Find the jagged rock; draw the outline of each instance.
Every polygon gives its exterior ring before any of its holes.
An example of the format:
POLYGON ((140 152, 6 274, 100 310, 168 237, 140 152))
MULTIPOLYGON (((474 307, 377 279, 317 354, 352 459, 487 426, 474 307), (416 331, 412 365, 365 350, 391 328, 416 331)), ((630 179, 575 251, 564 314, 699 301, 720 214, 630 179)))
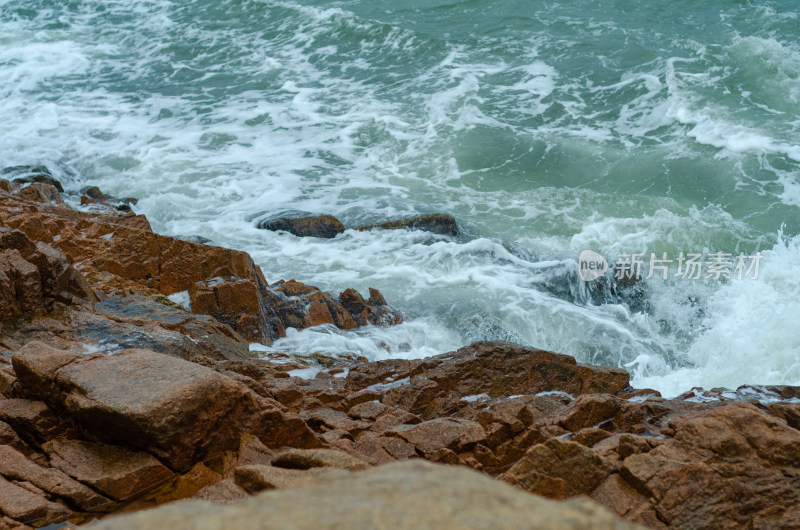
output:
POLYGON ((96 300, 95 294, 81 274, 68 263, 65 257, 51 247, 42 243, 34 244, 22 231, 0 228, 0 321, 12 319, 23 314, 33 314, 42 315, 52 310, 56 302, 70 303, 73 296, 88 300, 96 300))
POLYGON ((262 296, 257 285, 250 280, 234 278, 227 280, 220 279, 198 282, 192 285, 189 290, 192 312, 210 315, 220 322, 228 325, 249 341, 270 344, 274 338, 283 334, 283 327, 270 308, 265 307, 265 300, 262 296))
POLYGON ((140 451, 133 451, 123 447, 99 444, 77 440, 55 440, 46 443, 43 448, 48 454, 52 466, 101 492, 109 497, 121 501, 130 500, 145 494, 173 476, 172 472, 151 455, 140 451))
POLYGON ((258 228, 274 231, 286 231, 298 237, 308 237, 333 238, 337 235, 345 231, 344 225, 337 219, 331 215, 305 216, 294 217, 283 214, 278 214, 258 222, 258 228))
POLYGON ((484 394, 492 398, 531 394, 555 390, 570 393, 615 393, 628 385, 629 374, 621 369, 590 366, 579 364, 572 357, 501 342, 479 342, 454 352, 417 361, 387 360, 351 368, 346 380, 346 390, 354 391, 374 385, 377 389, 383 385, 387 388, 382 403, 397 406, 426 418, 446 416, 468 405, 461 397, 484 394))
POLYGON ((34 202, 63 204, 64 202, 57 188, 49 183, 41 182, 34 182, 16 191, 16 195, 25 200, 34 202))
POLYGON ((445 214, 427 214, 401 220, 389 221, 381 223, 356 227, 355 230, 363 231, 377 228, 386 230, 407 228, 408 229, 429 231, 437 234, 454 236, 458 235, 458 229, 456 221, 451 215, 445 214))
POLYGON ((529 529, 615 529, 640 528, 616 518, 609 512, 585 499, 578 499, 560 503, 530 495, 466 469, 418 461, 388 465, 350 474, 336 475, 302 487, 265 492, 236 506, 223 507, 197 502, 168 505, 155 510, 105 519, 97 524, 98 530, 123 529, 130 530, 186 526, 201 530, 230 528, 277 529, 305 529, 334 528, 395 530, 427 528, 492 529, 524 528, 529 529))
POLYGON ((340 302, 345 309, 351 316, 358 326, 364 326, 368 324, 378 325, 395 325, 402 322, 402 318, 388 308, 382 295, 378 290, 370 288, 370 298, 366 302, 361 295, 353 289, 348 289, 338 295, 340 302))

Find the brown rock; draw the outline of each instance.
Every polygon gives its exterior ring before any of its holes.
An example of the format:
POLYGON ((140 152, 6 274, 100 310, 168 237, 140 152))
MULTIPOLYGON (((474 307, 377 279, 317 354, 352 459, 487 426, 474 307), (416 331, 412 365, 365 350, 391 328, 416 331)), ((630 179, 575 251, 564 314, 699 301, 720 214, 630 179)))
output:
POLYGON ((43 446, 50 459, 51 465, 56 468, 100 491, 104 494, 117 500, 131 500, 140 496, 157 487, 174 475, 171 471, 150 455, 146 453, 134 451, 118 446, 105 445, 75 440, 54 441, 43 446))
POLYGON ((224 506, 235 505, 250 497, 246 490, 236 484, 233 479, 226 479, 201 489, 193 498, 197 500, 202 500, 214 504, 224 506))
POLYGON ((600 424, 613 419, 624 403, 622 399, 607 395, 589 395, 582 396, 572 403, 564 410, 558 423, 563 427, 569 431, 576 432, 583 428, 592 427, 598 428, 600 424))
POLYGON ((332 216, 328 215, 322 215, 318 216, 290 217, 276 216, 258 222, 258 228, 274 231, 287 231, 298 237, 308 237, 333 238, 340 233, 345 232, 345 227, 339 220, 332 216))
POLYGON ((27 442, 36 446, 44 441, 65 433, 65 426, 47 405, 43 402, 16 398, 14 399, 0 399, 0 420, 8 424, 27 442))

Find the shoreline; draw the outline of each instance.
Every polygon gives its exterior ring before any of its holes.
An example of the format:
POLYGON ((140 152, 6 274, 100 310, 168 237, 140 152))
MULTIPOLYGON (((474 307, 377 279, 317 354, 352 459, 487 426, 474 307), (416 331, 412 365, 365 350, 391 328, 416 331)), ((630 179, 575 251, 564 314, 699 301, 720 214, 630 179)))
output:
MULTIPOLYGON (((479 342, 449 353, 416 360, 387 360, 273 353, 259 358, 250 353, 249 342, 270 343, 290 329, 326 325, 346 330, 368 325, 397 325, 403 318, 372 288, 367 298, 350 288, 336 295, 291 279, 269 282, 247 253, 153 233, 146 218, 131 211, 131 200, 108 197, 96 188, 85 190, 80 203, 96 205, 98 212, 80 212, 65 204, 60 186, 44 168, 28 168, 27 182, 0 181, 0 353, 0 476, 0 521, 10 528, 64 521, 79 523, 119 512, 136 511, 187 498, 240 507, 217 509, 228 518, 254 512, 253 494, 280 512, 280 495, 305 487, 333 498, 338 480, 349 484, 372 480, 389 466, 401 466, 409 481, 469 467, 471 476, 488 475, 526 492, 520 503, 590 496, 592 510, 611 527, 629 527, 615 517, 652 528, 732 525, 800 526, 796 481, 800 479, 800 387, 781 386, 688 392, 670 400, 649 389, 632 390, 625 370, 580 364, 572 357, 502 342, 479 342), (429 468, 395 463, 418 459, 439 464, 429 468)), ((104 520, 100 528, 131 528, 167 524, 170 508, 104 520)), ((582 513, 569 503, 547 504, 552 513, 580 519, 582 513)), ((358 515, 356 507, 346 514, 316 514, 333 527, 358 515)), ((455 490, 436 499, 461 511, 455 490)), ((297 515, 285 510, 285 528, 303 528, 297 515)), ((204 513, 199 504, 185 504, 184 517, 204 513)), ((484 487, 501 496, 506 492, 496 480, 484 487)), ((297 231, 320 229, 302 217, 297 231)), ((406 521, 422 522, 427 513, 406 514, 406 521)), ((333 233, 339 229, 327 218, 322 232, 333 233)), ((419 229, 418 220, 392 229, 419 229)), ((433 226, 456 229, 438 218, 433 226)), ((376 510, 388 502, 375 495, 376 510)))

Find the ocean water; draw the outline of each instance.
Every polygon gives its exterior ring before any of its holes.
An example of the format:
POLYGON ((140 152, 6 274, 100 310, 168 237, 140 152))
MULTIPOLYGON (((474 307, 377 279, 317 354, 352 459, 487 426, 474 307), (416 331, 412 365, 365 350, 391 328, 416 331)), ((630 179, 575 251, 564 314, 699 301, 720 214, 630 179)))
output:
POLYGON ((95 184, 108 193, 142 198, 135 210, 148 216, 156 230, 173 235, 202 235, 220 245, 248 250, 271 281, 294 278, 331 290, 379 288, 391 304, 408 316, 404 325, 345 332, 323 328, 292 332, 273 347, 286 350, 358 353, 372 358, 419 357, 448 351, 480 339, 506 339, 575 356, 581 362, 628 367, 635 383, 674 395, 695 386, 733 388, 742 384, 800 384, 800 23, 796 1, 537 1, 498 0, 381 2, 369 0, 335 2, 247 0, 0 0, 0 165, 45 164, 72 190, 95 184), (579 277, 578 254, 588 248, 619 264, 632 252, 677 258, 680 253, 760 255, 758 278, 685 280, 673 261, 666 280, 659 274, 626 288, 585 282, 579 277), (346 232, 332 240, 307 239, 255 229, 256 218, 283 208, 336 215, 348 226, 433 212, 454 214, 464 232, 457 238, 405 231, 346 232))

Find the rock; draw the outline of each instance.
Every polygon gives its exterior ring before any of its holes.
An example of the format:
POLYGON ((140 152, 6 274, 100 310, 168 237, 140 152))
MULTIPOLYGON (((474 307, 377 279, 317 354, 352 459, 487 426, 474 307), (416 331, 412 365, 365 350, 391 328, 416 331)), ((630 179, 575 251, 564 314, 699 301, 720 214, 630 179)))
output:
POLYGON ((112 498, 121 501, 129 501, 141 496, 160 485, 174 475, 171 471, 149 454, 130 450, 123 447, 99 444, 76 440, 56 440, 46 443, 43 447, 48 454, 52 466, 56 468, 112 498))
POLYGON ((257 222, 258 228, 274 231, 286 231, 296 236, 301 237, 333 238, 337 235, 345 231, 344 225, 337 219, 330 215, 308 216, 294 217, 283 214, 279 214, 257 222))
POLYGON ((598 455, 590 449, 580 444, 558 438, 553 438, 542 444, 535 445, 510 469, 501 475, 502 480, 533 493, 559 499, 590 493, 605 480, 614 469, 613 464, 598 455))
POLYGON ((668 525, 682 528, 759 527, 793 528, 800 526, 800 513, 797 509, 800 493, 796 485, 800 482, 800 432, 765 414, 752 405, 739 402, 691 413, 670 421, 675 433, 673 439, 660 440, 660 444, 646 452, 629 451, 621 466, 620 475, 639 494, 650 501, 662 520, 668 525))
MULTIPOLYGON (((119 443, 145 450, 157 456, 177 470, 188 469, 193 463, 217 454, 229 447, 236 447, 242 432, 251 431, 268 444, 310 446, 319 444, 301 419, 283 412, 278 404, 257 396, 247 387, 206 367, 146 350, 129 350, 110 357, 90 357, 70 364, 58 370, 53 385, 60 390, 54 395, 42 396, 57 408, 66 410, 77 423, 109 443, 119 443)), ((39 364, 36 358, 42 353, 26 350, 13 356, 15 364, 31 366, 39 364)))
POLYGON ((454 236, 458 235, 458 229, 456 221, 451 215, 445 214, 426 214, 402 220, 389 221, 372 225, 368 225, 356 227, 355 230, 363 231, 377 228, 386 230, 407 228, 408 229, 429 231, 437 234, 454 236))
POLYGON ((629 374, 621 369, 590 366, 579 364, 572 357, 501 342, 479 342, 456 351, 418 361, 387 360, 354 367, 347 375, 345 388, 351 392, 369 387, 374 390, 385 389, 384 404, 397 406, 426 418, 431 418, 448 415, 468 405, 461 397, 485 394, 492 398, 526 395, 555 390, 572 394, 591 393, 614 393, 628 386, 629 374))
POLYGON ((385 303, 383 296, 378 290, 370 288, 370 297, 369 301, 365 301, 358 292, 353 289, 348 289, 339 294, 339 301, 344 308, 351 316, 358 326, 364 326, 368 324, 372 324, 377 326, 384 325, 396 325, 403 321, 401 316, 391 311, 385 303))
POLYGON ((558 424, 569 431, 576 432, 584 428, 593 427, 597 427, 602 423, 613 419, 624 403, 622 399, 607 395, 586 395, 579 398, 569 405, 562 414, 558 424))
POLYGON ((34 526, 42 526, 63 521, 72 515, 72 511, 60 504, 48 500, 44 497, 33 493, 0 477, 0 512, 12 518, 34 526))
POLYGON ((199 530, 233 528, 276 529, 304 529, 333 528, 394 530, 428 528, 493 529, 525 528, 530 529, 615 529, 640 528, 616 518, 609 512, 588 500, 580 499, 559 503, 530 495, 466 469, 417 461, 387 465, 351 474, 333 476, 318 483, 295 488, 265 492, 236 506, 223 507, 197 502, 168 505, 155 510, 105 519, 95 525, 99 530, 122 529, 130 530, 173 527, 190 527, 199 530))
POLYGON ((91 511, 107 509, 111 501, 84 485, 74 480, 59 470, 40 466, 10 446, 0 444, 0 472, 7 480, 25 481, 31 483, 45 491, 63 498, 72 504, 85 511, 91 511))
POLYGON ((353 470, 365 469, 370 466, 365 461, 342 451, 327 449, 287 449, 276 455, 272 462, 272 466, 289 469, 304 470, 315 468, 331 468, 353 470))

